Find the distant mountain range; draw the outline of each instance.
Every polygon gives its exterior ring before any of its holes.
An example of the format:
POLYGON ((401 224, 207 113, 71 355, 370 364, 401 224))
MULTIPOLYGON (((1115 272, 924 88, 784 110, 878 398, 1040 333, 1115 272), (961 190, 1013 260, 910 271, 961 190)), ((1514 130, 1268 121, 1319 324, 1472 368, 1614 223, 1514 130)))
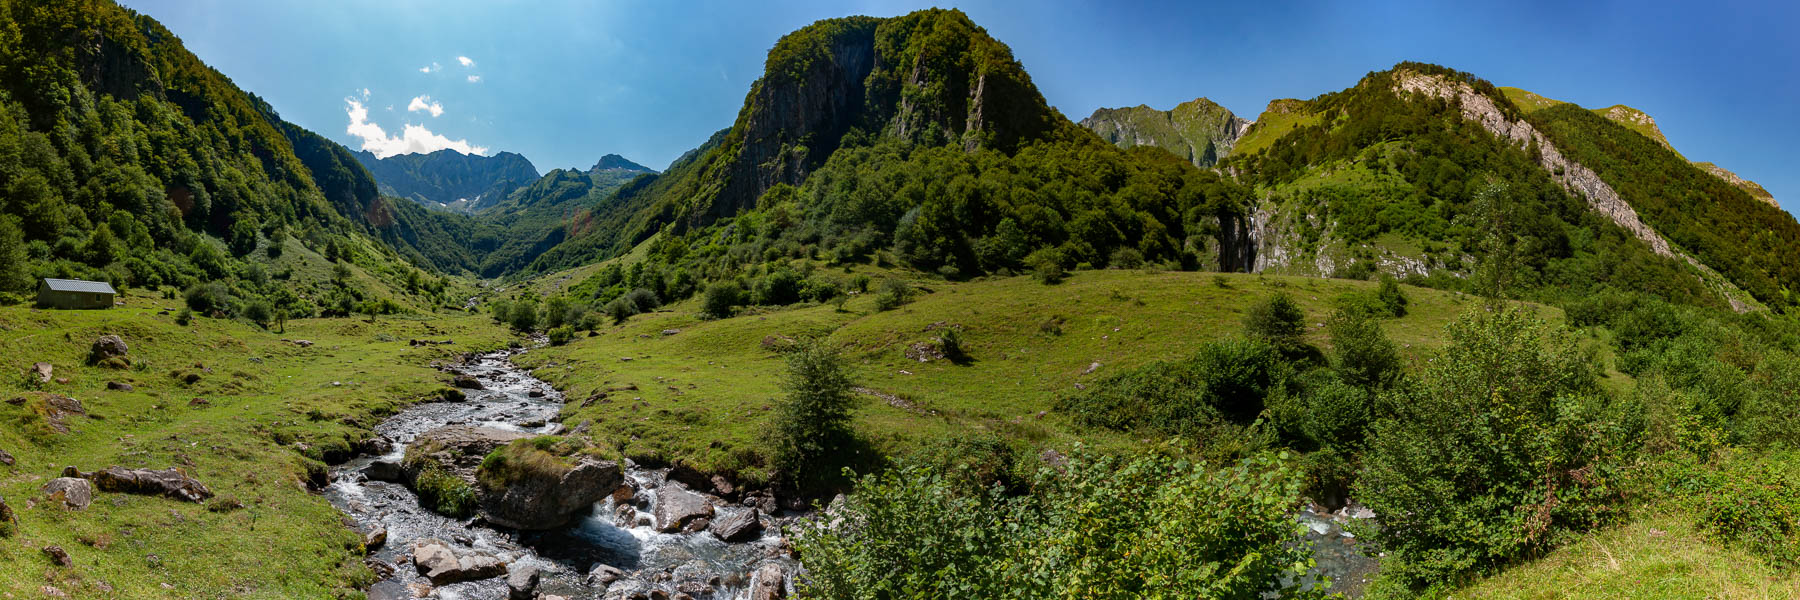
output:
POLYGON ((382 194, 411 199, 427 206, 467 213, 473 213, 498 203, 510 192, 537 179, 541 175, 530 161, 517 153, 501 152, 491 156, 472 155, 446 149, 424 154, 402 154, 380 159, 368 151, 356 151, 354 156, 372 173, 382 194))

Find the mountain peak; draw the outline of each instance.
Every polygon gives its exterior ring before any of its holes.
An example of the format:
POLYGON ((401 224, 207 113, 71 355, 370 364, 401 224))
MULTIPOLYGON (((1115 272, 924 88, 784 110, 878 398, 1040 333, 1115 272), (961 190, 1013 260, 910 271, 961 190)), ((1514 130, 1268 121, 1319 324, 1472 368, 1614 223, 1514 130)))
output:
POLYGON ((1142 104, 1134 107, 1113 109, 1101 108, 1079 123, 1103 139, 1122 148, 1143 145, 1159 147, 1200 167, 1209 167, 1228 155, 1236 141, 1247 129, 1250 123, 1209 99, 1202 97, 1179 104, 1169 111, 1158 110, 1142 104))
POLYGON ((589 173, 603 171, 630 171, 648 173, 655 173, 656 171, 618 155, 609 153, 600 158, 589 170, 589 173))

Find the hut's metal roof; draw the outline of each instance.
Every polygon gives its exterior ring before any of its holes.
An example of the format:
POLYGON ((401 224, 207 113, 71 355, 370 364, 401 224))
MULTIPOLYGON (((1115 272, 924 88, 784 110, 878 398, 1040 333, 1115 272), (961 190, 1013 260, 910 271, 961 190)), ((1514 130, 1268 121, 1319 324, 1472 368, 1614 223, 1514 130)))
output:
POLYGON ((47 278, 43 280, 51 291, 116 294, 115 290, 107 283, 90 281, 47 278))

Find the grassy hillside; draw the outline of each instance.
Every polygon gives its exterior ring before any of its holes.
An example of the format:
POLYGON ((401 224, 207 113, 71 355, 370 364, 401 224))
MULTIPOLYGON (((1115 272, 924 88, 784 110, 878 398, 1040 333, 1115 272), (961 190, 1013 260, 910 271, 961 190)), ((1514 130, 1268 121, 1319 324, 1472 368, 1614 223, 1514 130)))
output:
POLYGON ((291 598, 354 595, 351 585, 369 581, 356 534, 343 526, 343 515, 306 487, 323 481, 323 457, 346 456, 383 416, 433 395, 446 384, 429 363, 458 353, 499 347, 511 337, 480 319, 308 319, 288 322, 286 333, 265 331, 241 322, 200 318, 182 327, 168 313, 178 302, 132 293, 123 307, 102 311, 47 311, 0 307, 0 398, 24 402, 0 404, 0 448, 16 458, 14 466, 0 466, 0 494, 18 515, 18 532, 0 546, 0 593, 38 598, 49 585, 72 597, 194 598, 199 597, 291 598), (98 493, 88 509, 69 512, 35 500, 43 483, 71 464, 87 472, 118 464, 130 468, 179 468, 209 486, 218 497, 204 504, 117 493, 98 493), (111 369, 84 364, 91 342, 102 334, 120 335, 130 347, 128 369, 111 369), (89 414, 64 418, 70 433, 53 433, 41 411, 47 393, 78 399, 89 414), (26 385, 22 373, 36 361, 51 362, 59 382, 26 385), (73 567, 50 567, 40 548, 59 545, 75 559, 73 567), (407 344, 413 338, 454 339, 455 345, 420 348, 407 344), (128 383, 131 391, 109 391, 108 382, 128 383), (282 338, 313 342, 303 348, 282 338))
MULTIPOLYGON (((1307 310, 1309 326, 1322 321, 1339 294, 1372 289, 1373 282, 1233 274, 1094 270, 1052 287, 1022 276, 963 283, 916 281, 923 292, 916 301, 891 311, 875 311, 873 293, 854 295, 841 312, 829 304, 777 310, 752 309, 730 319, 706 320, 692 301, 643 315, 589 337, 520 357, 519 362, 566 392, 572 401, 562 417, 569 425, 592 420, 597 441, 632 456, 680 462, 705 471, 735 472, 752 481, 766 478, 763 439, 779 389, 783 358, 776 350, 790 338, 817 336, 846 350, 859 384, 873 392, 861 395, 856 412, 859 428, 869 433, 882 453, 901 454, 954 437, 991 433, 1031 446, 1064 447, 1078 440, 1112 447, 1137 445, 1133 436, 1081 427, 1051 410, 1056 397, 1108 375, 1156 360, 1185 357, 1206 341, 1242 335, 1243 312, 1252 300, 1285 290, 1307 310), (962 366, 943 359, 924 362, 906 356, 911 345, 935 339, 935 328, 957 327, 972 359, 962 366)), ((1411 358, 1438 345, 1443 327, 1473 300, 1453 292, 1412 288, 1413 311, 1383 326, 1411 358)), ((1312 326, 1308 339, 1323 344, 1324 336, 1312 326)), ((890 273, 856 270, 879 281, 890 273)))

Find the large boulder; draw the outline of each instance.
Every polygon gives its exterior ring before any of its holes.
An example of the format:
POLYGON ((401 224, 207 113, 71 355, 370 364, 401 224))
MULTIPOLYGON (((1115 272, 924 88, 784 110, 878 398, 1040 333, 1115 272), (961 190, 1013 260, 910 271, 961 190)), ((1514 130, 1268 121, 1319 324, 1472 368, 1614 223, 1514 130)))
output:
POLYGON ((418 573, 428 578, 433 585, 441 586, 453 583, 498 577, 506 572, 507 562, 485 553, 470 551, 459 554, 450 544, 436 539, 427 539, 414 542, 412 549, 413 562, 418 573))
POLYGON ((164 496, 174 499, 195 502, 201 502, 213 496, 209 488, 199 481, 173 468, 161 470, 137 469, 128 469, 118 466, 113 466, 101 471, 83 474, 70 467, 64 473, 66 477, 78 477, 92 481, 101 491, 164 496))
POLYGON ((665 483, 656 490, 656 501, 655 516, 658 530, 667 533, 679 532, 693 520, 703 518, 710 518, 714 513, 714 507, 707 499, 676 484, 665 483))
POLYGON ((371 462, 360 471, 368 479, 373 481, 396 482, 403 482, 405 478, 401 464, 395 461, 381 460, 376 460, 371 462))
POLYGON ((527 472, 501 489, 489 490, 484 488, 482 495, 482 514, 489 522, 506 527, 524 530, 541 530, 561 528, 569 524, 575 517, 588 511, 593 504, 605 498, 620 486, 623 480, 622 471, 617 462, 602 461, 584 457, 575 465, 560 473, 527 472))
POLYGON ((750 596, 751 600, 780 600, 786 597, 786 571, 777 563, 770 562, 764 564, 755 572, 750 596))
POLYGON ((440 444, 465 457, 470 457, 477 462, 498 447, 519 439, 534 437, 530 434, 495 428, 464 425, 451 425, 430 430, 420 434, 414 442, 415 446, 433 443, 440 444))
POLYGON ((486 388, 478 379, 472 376, 464 374, 459 374, 454 379, 454 384, 456 388, 482 390, 486 388))
POLYGON ((93 495, 92 485, 88 480, 71 477, 62 477, 50 480, 42 489, 46 497, 46 501, 60 503, 67 509, 76 510, 84 509, 91 503, 93 495))
POLYGON ((108 334, 100 337, 91 346, 88 361, 92 363, 100 363, 113 358, 124 358, 128 352, 128 346, 122 338, 116 335, 108 334))
POLYGON ((730 543, 738 543, 756 539, 763 529, 758 509, 749 508, 710 522, 709 531, 720 540, 730 543))
POLYGON ((532 600, 540 580, 540 574, 538 568, 527 565, 513 565, 508 567, 507 580, 509 600, 532 600))

